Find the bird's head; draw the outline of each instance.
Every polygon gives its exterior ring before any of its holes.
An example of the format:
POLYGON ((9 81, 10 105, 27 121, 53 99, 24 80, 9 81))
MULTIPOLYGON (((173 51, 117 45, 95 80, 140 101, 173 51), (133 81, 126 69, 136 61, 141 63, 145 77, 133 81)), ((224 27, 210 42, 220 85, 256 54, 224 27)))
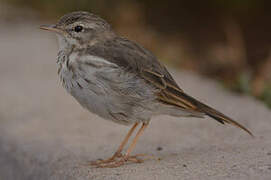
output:
POLYGON ((78 12, 74 12, 67 14, 60 18, 60 19, 56 24, 50 25, 43 25, 39 27, 44 30, 48 30, 56 33, 58 37, 60 46, 85 46, 90 45, 98 40, 100 40, 108 38, 114 36, 114 34, 110 26, 106 21, 99 17, 93 14, 86 12, 80 11, 76 11, 78 12))

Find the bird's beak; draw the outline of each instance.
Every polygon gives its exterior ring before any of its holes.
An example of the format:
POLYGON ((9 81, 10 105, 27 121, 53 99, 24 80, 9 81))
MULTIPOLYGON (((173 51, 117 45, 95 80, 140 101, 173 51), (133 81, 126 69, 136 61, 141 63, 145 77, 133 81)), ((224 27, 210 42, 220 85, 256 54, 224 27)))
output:
POLYGON ((41 24, 40 29, 45 30, 51 31, 54 32, 63 34, 64 33, 63 30, 62 30, 55 25, 54 24, 52 25, 42 25, 41 24))

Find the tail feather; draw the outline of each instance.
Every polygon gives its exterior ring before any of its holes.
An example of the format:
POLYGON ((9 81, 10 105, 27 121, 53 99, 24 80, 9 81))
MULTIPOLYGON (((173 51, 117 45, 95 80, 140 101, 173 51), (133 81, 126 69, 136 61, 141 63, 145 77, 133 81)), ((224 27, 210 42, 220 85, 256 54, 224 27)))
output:
POLYGON ((246 128, 242 125, 235 121, 229 117, 214 109, 204 104, 199 102, 198 106, 200 109, 202 111, 208 115, 209 116, 221 123, 224 124, 226 123, 229 124, 233 125, 242 129, 252 136, 254 135, 246 128))
POLYGON ((179 106, 178 104, 183 104, 180 107, 188 109, 193 109, 191 110, 198 111, 204 113, 222 124, 226 124, 225 123, 233 125, 242 129, 252 136, 254 135, 246 128, 242 125, 235 121, 229 117, 228 117, 222 113, 210 107, 203 103, 188 95, 182 91, 178 91, 173 89, 168 88, 164 93, 174 99, 175 99, 176 103, 175 104, 179 106))

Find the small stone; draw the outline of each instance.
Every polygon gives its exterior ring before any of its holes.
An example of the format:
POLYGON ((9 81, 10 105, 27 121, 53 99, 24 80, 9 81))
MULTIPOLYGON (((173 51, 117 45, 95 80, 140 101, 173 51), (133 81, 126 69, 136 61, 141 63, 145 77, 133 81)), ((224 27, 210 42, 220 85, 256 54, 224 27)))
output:
POLYGON ((163 148, 159 146, 159 148, 158 146, 156 150, 158 151, 162 151, 163 149, 163 148))

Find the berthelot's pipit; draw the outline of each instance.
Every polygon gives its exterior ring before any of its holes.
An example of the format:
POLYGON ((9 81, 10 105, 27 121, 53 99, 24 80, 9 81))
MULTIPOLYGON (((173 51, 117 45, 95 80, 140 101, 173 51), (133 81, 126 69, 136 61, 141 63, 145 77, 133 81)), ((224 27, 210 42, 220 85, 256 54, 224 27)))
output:
POLYGON ((58 73, 64 87, 83 107, 105 119, 113 121, 119 124, 129 125, 134 124, 117 150, 111 158, 92 162, 92 164, 98 167, 116 167, 122 165, 127 161, 138 162, 143 162, 136 155, 132 156, 130 154, 134 148, 140 135, 148 125, 152 116, 163 114, 179 117, 196 117, 201 118, 206 115, 223 124, 231 124, 244 130, 251 135, 250 131, 240 124, 216 110, 202 103, 185 93, 177 84, 166 68, 157 59, 152 53, 136 43, 117 35, 106 21, 96 15, 86 12, 79 11, 70 13, 65 15, 55 25, 44 25, 40 28, 46 30, 55 32, 58 38, 60 49, 57 57, 58 73), (126 152, 122 155, 122 150, 133 132, 140 123, 142 124, 126 152))

